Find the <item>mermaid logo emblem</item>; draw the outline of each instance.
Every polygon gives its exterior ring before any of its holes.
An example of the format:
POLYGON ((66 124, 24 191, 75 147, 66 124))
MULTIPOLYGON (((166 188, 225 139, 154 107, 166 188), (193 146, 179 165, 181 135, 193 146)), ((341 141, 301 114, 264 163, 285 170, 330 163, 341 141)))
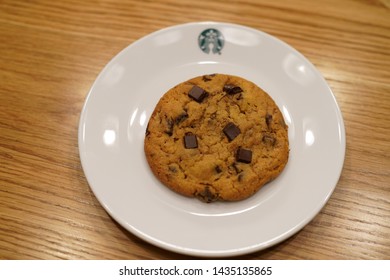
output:
POLYGON ((219 30, 210 28, 205 30, 201 32, 198 38, 198 43, 201 50, 207 54, 211 52, 215 54, 217 53, 221 55, 221 51, 224 45, 224 38, 222 34, 219 30))

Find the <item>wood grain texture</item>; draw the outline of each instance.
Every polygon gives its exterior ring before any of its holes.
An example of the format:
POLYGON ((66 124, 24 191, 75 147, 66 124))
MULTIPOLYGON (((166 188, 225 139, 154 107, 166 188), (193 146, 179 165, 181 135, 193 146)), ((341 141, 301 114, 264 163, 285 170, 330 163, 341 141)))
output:
POLYGON ((332 89, 340 106, 345 121, 347 144, 345 163, 340 180, 334 193, 325 207, 304 229, 284 242, 267 250, 239 257, 243 259, 390 259, 390 5, 388 0, 272 1, 245 0, 241 1, 208 1, 204 0, 162 1, 122 1, 118 0, 84 1, 51 1, 47 0, 27 1, 1 0, 0 5, 0 259, 189 259, 190 257, 169 252, 150 245, 129 233, 109 217, 91 192, 80 165, 77 142, 78 122, 83 104, 90 87, 105 64, 122 49, 139 38, 159 29, 181 23, 209 20, 241 24, 258 29, 280 38, 301 52, 320 70, 332 89))

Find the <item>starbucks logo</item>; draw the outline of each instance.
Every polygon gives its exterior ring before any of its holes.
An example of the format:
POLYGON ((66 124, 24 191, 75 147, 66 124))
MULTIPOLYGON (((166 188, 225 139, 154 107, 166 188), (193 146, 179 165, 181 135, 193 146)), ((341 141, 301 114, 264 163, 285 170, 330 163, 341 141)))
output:
POLYGON ((201 32, 198 38, 198 43, 201 50, 207 54, 211 52, 215 54, 217 53, 221 55, 221 51, 224 45, 224 38, 222 34, 219 30, 210 28, 205 30, 201 32))

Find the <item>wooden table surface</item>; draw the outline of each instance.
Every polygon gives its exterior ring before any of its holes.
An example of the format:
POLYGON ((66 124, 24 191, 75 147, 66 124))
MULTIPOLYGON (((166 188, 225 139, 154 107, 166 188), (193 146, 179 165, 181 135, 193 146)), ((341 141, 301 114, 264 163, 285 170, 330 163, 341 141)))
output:
POLYGON ((266 250, 238 257, 242 259, 390 259, 390 6, 389 0, 272 1, 258 0, 230 1, 183 0, 179 1, 72 0, 60 1, 39 0, 33 1, 0 0, 0 259, 188 259, 192 258, 155 247, 132 235, 110 218, 94 196, 86 180, 80 162, 78 148, 78 124, 82 107, 90 87, 106 63, 121 50, 138 39, 156 30, 178 24, 201 21, 216 21, 237 23, 261 30, 281 39, 302 53, 319 69, 334 92, 345 122, 347 147, 344 167, 335 191, 322 211, 304 228, 286 241, 266 250))

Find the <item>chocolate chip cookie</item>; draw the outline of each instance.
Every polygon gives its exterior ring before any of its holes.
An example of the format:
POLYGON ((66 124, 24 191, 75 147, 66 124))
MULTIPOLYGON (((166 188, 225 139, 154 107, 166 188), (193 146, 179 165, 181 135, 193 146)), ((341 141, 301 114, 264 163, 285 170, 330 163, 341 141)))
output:
POLYGON ((147 128, 144 143, 145 155, 152 171, 161 182, 173 190, 183 195, 196 197, 205 202, 221 201, 237 201, 247 198, 257 192, 262 186, 276 177, 282 172, 288 160, 289 153, 288 128, 278 107, 269 95, 253 83, 240 77, 222 74, 214 74, 196 77, 175 86, 162 96, 151 115, 147 128))

